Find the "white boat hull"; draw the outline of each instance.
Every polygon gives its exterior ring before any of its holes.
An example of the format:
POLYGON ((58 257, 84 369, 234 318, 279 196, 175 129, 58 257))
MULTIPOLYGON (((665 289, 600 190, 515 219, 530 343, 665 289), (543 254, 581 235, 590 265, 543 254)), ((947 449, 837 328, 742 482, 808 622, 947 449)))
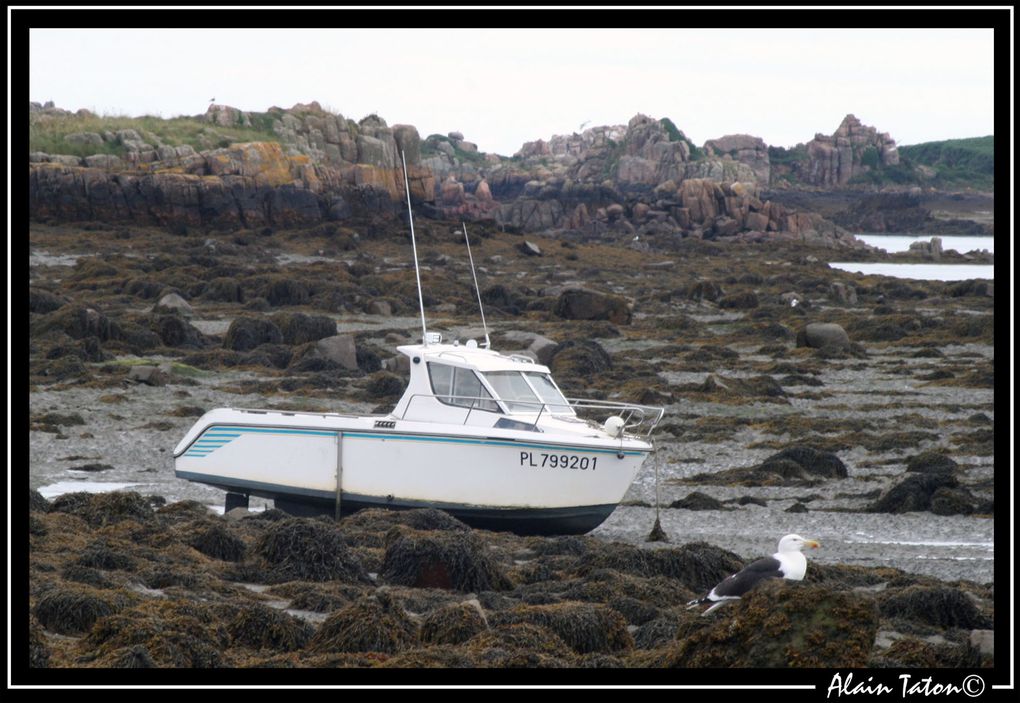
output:
POLYGON ((460 435, 427 433, 428 423, 392 422, 393 427, 375 428, 373 419, 320 415, 287 415, 284 427, 281 414, 243 415, 237 411, 215 411, 199 422, 175 451, 176 476, 216 486, 228 491, 271 498, 292 512, 334 512, 339 484, 342 512, 370 506, 403 508, 432 507, 442 508, 475 525, 528 533, 577 533, 590 531, 610 514, 626 492, 652 446, 630 438, 623 442, 587 441, 535 432, 535 440, 520 438, 521 433, 465 427, 460 435))

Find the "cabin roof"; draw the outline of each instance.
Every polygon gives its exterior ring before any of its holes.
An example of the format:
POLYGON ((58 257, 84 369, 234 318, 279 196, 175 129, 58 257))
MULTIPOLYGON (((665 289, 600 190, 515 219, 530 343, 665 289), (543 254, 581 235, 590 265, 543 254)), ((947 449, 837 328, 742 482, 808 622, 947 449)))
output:
POLYGON ((483 373, 495 371, 528 371, 542 373, 549 373, 548 367, 530 361, 527 357, 517 356, 506 356, 494 350, 477 347, 472 348, 465 345, 443 344, 432 344, 428 345, 410 345, 397 347, 398 351, 412 359, 416 356, 427 362, 431 361, 472 368, 483 373))

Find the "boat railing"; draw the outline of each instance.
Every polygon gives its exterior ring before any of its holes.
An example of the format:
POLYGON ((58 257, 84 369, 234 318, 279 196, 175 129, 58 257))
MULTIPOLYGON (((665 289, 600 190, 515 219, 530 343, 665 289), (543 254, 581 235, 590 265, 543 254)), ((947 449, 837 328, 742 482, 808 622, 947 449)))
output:
POLYGON ((401 414, 401 420, 406 420, 406 415, 415 401, 424 398, 437 400, 445 405, 464 408, 466 412, 462 424, 466 425, 472 413, 476 410, 494 411, 482 405, 487 404, 491 405, 502 404, 514 415, 518 406, 526 406, 525 414, 537 413, 535 419, 528 422, 536 426, 543 414, 558 415, 564 414, 559 408, 569 409, 571 415, 580 416, 579 410, 585 413, 609 410, 623 419, 623 432, 649 436, 664 415, 665 409, 661 407, 647 406, 631 403, 585 399, 566 399, 567 405, 561 402, 495 399, 490 396, 468 396, 418 393, 411 395, 401 414))

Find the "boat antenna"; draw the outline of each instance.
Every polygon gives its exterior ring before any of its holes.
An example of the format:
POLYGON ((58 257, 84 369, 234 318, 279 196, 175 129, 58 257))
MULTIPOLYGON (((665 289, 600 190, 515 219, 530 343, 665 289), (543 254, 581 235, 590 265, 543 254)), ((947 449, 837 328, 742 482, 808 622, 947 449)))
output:
POLYGON ((483 307, 479 288, 471 251, 470 243, 465 224, 462 220, 462 226, 469 255, 469 259, 480 310, 485 338, 484 346, 486 349, 490 348, 490 341, 485 320, 483 307))
POLYGON ((425 318, 419 267, 417 256, 412 213, 408 180, 405 156, 403 150, 401 150, 401 156, 407 201, 412 247, 415 265, 415 269, 420 309, 423 334, 423 345, 428 347, 428 339, 425 318))

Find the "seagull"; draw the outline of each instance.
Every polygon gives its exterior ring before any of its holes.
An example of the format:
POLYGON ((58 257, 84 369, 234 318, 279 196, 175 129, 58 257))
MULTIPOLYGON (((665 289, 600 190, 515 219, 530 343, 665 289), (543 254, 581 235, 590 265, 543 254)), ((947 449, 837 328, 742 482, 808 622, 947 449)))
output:
POLYGON ((580 125, 579 129, 583 130, 584 126, 590 123, 590 120, 587 120, 580 125))
POLYGON ((215 97, 210 99, 210 103, 213 103, 215 101, 215 97))
POLYGON ((804 538, 796 534, 790 534, 783 537, 778 543, 778 552, 770 557, 763 557, 753 562, 740 571, 727 577, 704 596, 687 603, 688 610, 707 603, 713 604, 701 614, 704 616, 731 601, 738 600, 760 582, 770 578, 780 578, 799 581, 803 579, 806 573, 807 561, 801 550, 806 546, 817 548, 821 545, 818 541, 804 538))

